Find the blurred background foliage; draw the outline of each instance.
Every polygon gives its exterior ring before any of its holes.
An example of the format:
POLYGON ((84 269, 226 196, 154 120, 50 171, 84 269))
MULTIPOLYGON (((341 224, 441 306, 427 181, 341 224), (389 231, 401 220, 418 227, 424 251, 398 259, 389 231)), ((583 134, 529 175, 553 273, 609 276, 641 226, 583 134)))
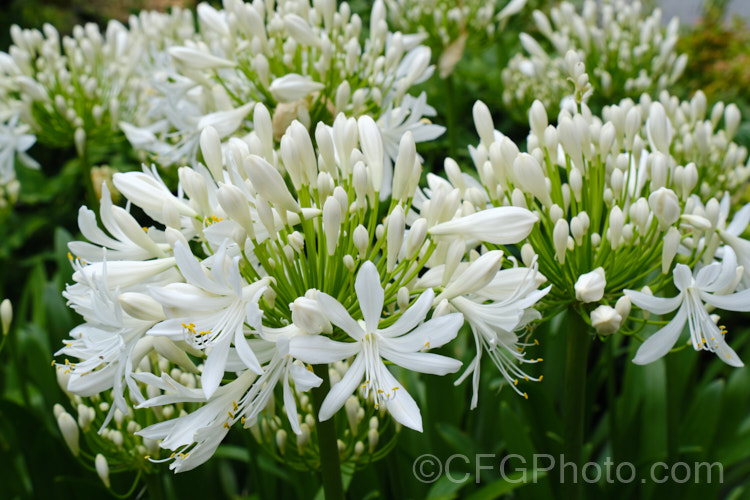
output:
MULTIPOLYGON (((323 496, 315 473, 290 470, 275 462, 248 434, 233 430, 215 458, 196 470, 175 477, 164 465, 158 473, 145 476, 131 493, 136 472, 112 473, 112 490, 106 490, 94 471, 92 457, 74 459, 61 437, 51 408, 66 399, 50 366, 51 354, 80 320, 66 305, 61 293, 71 276, 66 244, 77 237, 76 215, 85 197, 74 150, 57 150, 36 145, 31 153, 42 165, 42 171, 18 170, 23 189, 15 210, 0 227, 0 296, 12 299, 16 319, 0 356, 0 481, 3 498, 105 498, 116 493, 137 498, 258 498, 323 496)), ((750 368, 732 369, 713 356, 699 356, 687 349, 644 367, 630 363, 636 346, 619 336, 593 343, 586 396, 591 421, 586 423, 586 461, 633 462, 640 478, 628 485, 600 481, 586 486, 590 498, 750 498, 750 368), (641 482, 654 462, 721 462, 724 467, 724 483, 641 482)), ((554 498, 558 479, 542 472, 534 484, 503 480, 497 468, 503 454, 516 454, 531 464, 534 452, 558 456, 562 451, 562 405, 565 339, 564 317, 539 326, 532 334, 541 344, 535 352, 546 361, 536 367, 545 380, 528 388, 528 402, 509 391, 498 391, 502 380, 491 370, 484 370, 480 409, 469 411, 470 385, 454 387, 450 377, 431 377, 421 381, 402 374, 423 411, 425 433, 403 432, 389 457, 347 477, 350 498, 450 498, 493 499, 505 494, 521 499, 554 498), (494 465, 494 469, 477 469, 475 462, 454 461, 453 477, 466 479, 455 483, 445 476, 432 484, 420 483, 413 475, 413 461, 426 452, 445 460, 454 454, 496 454, 481 465, 494 465)), ((518 31, 532 28, 531 10, 549 7, 544 0, 530 0, 522 13, 488 47, 469 47, 449 79, 434 77, 422 85, 437 113, 434 121, 452 128, 449 134, 419 147, 427 170, 440 171, 447 151, 464 166, 470 162, 466 145, 478 142, 469 110, 476 99, 482 99, 494 112, 495 127, 521 143, 528 132, 528 125, 514 120, 502 102, 500 71, 519 48, 518 31)), ((702 88, 711 104, 719 100, 738 103, 746 120, 750 115, 750 31, 743 19, 724 20, 725 2, 713 0, 696 26, 683 26, 679 50, 689 53, 689 64, 680 87, 671 91, 683 99, 702 88)), ((0 16, 0 50, 8 50, 10 25, 39 29, 47 21, 65 35, 77 24, 118 19, 126 23, 128 15, 142 9, 166 9, 169 5, 194 6, 193 0, 11 0, 0 16)), ((92 163, 129 171, 139 166, 124 144, 104 145, 93 153, 92 163)), ((739 356, 750 360, 750 329, 743 316, 725 317, 739 356)), ((735 141, 750 148, 750 122, 745 120, 735 141)), ((366 20, 370 2, 357 0, 350 3, 366 20)), ((467 362, 470 348, 455 346, 467 362)))

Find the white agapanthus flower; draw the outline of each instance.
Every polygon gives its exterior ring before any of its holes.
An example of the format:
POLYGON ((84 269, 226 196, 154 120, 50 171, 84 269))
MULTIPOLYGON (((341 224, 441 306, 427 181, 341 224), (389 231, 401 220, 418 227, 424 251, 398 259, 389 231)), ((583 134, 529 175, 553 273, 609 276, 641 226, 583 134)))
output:
POLYGON ((639 348, 633 361, 638 364, 646 364, 662 357, 674 346, 687 324, 689 328, 690 342, 695 350, 706 350, 716 353, 720 359, 731 366, 740 367, 744 365, 736 353, 727 343, 725 339, 726 329, 716 326, 705 306, 710 306, 729 311, 750 311, 750 290, 734 292, 742 272, 742 268, 737 266, 736 256, 730 247, 725 247, 722 263, 713 263, 701 268, 694 275, 688 266, 679 263, 674 270, 674 283, 680 294, 671 298, 663 298, 632 290, 624 290, 632 303, 644 310, 657 314, 666 314, 676 310, 676 314, 668 324, 649 337, 639 348))
POLYGON ((423 323, 432 305, 434 294, 429 288, 408 308, 396 322, 386 328, 379 328, 384 299, 384 291, 380 284, 380 276, 374 264, 368 261, 363 264, 355 281, 355 287, 363 318, 363 324, 357 322, 336 299, 327 294, 319 294, 317 300, 328 319, 347 334, 355 342, 339 342, 323 336, 297 336, 290 341, 290 354, 303 361, 315 364, 330 363, 355 356, 346 374, 331 390, 321 406, 320 419, 327 420, 341 408, 349 396, 359 387, 366 397, 372 395, 376 408, 382 404, 396 421, 409 428, 422 431, 421 413, 415 401, 384 365, 383 358, 411 371, 441 375, 457 371, 461 365, 459 361, 443 356, 419 351, 440 347, 455 338, 463 322, 463 315, 455 313, 431 319, 423 323))

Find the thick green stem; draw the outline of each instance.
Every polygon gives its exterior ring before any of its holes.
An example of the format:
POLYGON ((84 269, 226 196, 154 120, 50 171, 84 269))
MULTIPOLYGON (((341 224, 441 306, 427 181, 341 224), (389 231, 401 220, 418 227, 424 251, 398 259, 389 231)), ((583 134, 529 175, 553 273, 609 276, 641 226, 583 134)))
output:
MULTIPOLYGON (((324 421, 316 422, 321 469, 321 476, 326 500, 343 500, 344 498, 336 430, 334 417, 324 421)), ((317 416, 323 401, 330 389, 330 384, 327 364, 314 366, 314 373, 323 380, 320 386, 312 390, 314 411, 317 416)))
POLYGON ((576 473, 572 474, 572 469, 563 469, 561 476, 566 499, 579 499, 583 497, 581 476, 583 439, 583 431, 585 412, 585 402, 587 367, 587 356, 590 339, 588 327, 579 314, 574 309, 568 309, 567 349, 564 400, 564 429, 565 463, 572 463, 576 465, 576 473))

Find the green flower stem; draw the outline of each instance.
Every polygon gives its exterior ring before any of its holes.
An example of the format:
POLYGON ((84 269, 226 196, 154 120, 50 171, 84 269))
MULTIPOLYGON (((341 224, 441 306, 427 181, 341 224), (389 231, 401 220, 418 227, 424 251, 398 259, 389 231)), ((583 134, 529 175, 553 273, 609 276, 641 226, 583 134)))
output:
POLYGON ((449 143, 449 156, 455 159, 457 150, 456 117, 455 94, 453 72, 444 79, 445 86, 446 114, 446 120, 447 132, 449 143))
MULTIPOLYGON (((344 496, 335 422, 334 417, 324 421, 316 421, 322 481, 326 500, 343 500, 344 496)), ((316 418, 319 413, 323 400, 330 390, 330 383, 327 364, 314 365, 314 373, 323 380, 320 386, 312 389, 313 403, 316 418)))
POLYGON ((154 474, 146 474, 145 477, 146 486, 148 493, 149 498, 153 500, 162 500, 166 498, 165 494, 163 481, 161 476, 158 472, 154 474))
MULTIPOLYGON (((587 325, 575 309, 569 307, 568 312, 567 350, 565 378, 564 403, 564 435, 565 461, 575 463, 579 472, 583 463, 582 457, 587 367, 587 356, 590 337, 587 325)), ((575 481, 573 477, 568 477, 564 482, 564 498, 570 500, 583 498, 582 484, 581 480, 575 481)))

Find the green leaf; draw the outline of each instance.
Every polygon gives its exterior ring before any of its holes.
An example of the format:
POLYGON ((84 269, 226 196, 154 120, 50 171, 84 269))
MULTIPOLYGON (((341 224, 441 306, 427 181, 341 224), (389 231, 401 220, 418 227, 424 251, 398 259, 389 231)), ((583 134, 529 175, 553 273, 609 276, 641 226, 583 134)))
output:
POLYGON ((506 478, 498 480, 484 487, 467 497, 467 500, 494 500, 516 489, 531 483, 530 481, 538 481, 547 475, 547 471, 542 471, 538 472, 534 471, 520 471, 508 475, 506 478))

